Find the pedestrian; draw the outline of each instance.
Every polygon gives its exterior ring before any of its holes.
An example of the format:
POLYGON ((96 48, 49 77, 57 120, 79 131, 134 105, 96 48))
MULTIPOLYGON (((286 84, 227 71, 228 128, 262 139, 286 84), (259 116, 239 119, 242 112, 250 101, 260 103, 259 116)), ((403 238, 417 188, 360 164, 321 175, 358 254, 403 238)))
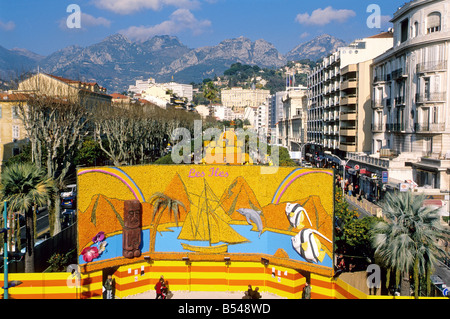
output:
POLYGON ((104 287, 106 291, 106 299, 114 299, 112 298, 113 284, 113 280, 111 275, 108 275, 106 280, 104 284, 104 287))
POLYGON ((354 187, 353 197, 354 196, 355 198, 358 194, 359 196, 360 191, 359 186, 357 183, 354 187))
POLYGON ((156 292, 156 299, 163 299, 162 292, 162 291, 164 280, 162 275, 160 278, 154 287, 154 288, 156 292))
POLYGON ((302 299, 310 299, 311 295, 311 287, 308 282, 305 282, 305 287, 304 287, 302 295, 302 299))
POLYGON ((161 299, 166 299, 166 289, 165 282, 163 279, 161 282, 161 289, 160 287, 161 293, 161 299))
POLYGON ((241 298, 244 299, 252 299, 253 290, 251 285, 249 283, 248 288, 249 289, 245 292, 243 297, 241 298))
POLYGON ((259 287, 256 287, 251 296, 251 299, 261 299, 261 296, 259 292, 259 287))
POLYGON ((352 196, 353 187, 353 183, 350 183, 348 186, 348 195, 351 196, 352 196))
POLYGON ((163 285, 162 286, 162 293, 163 299, 167 299, 169 295, 169 299, 171 294, 169 287, 169 281, 167 280, 165 280, 163 285))

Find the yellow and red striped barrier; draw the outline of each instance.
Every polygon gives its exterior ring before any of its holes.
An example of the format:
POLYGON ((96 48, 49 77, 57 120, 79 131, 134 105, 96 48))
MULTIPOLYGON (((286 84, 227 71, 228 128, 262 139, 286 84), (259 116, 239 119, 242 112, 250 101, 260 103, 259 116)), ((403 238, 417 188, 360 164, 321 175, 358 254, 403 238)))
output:
MULTIPOLYGON (((271 265, 265 266, 261 263, 251 262, 197 262, 187 263, 183 261, 153 261, 149 262, 142 262, 119 267, 113 274, 115 285, 115 297, 122 298, 152 290, 162 274, 169 282, 170 290, 175 291, 219 291, 242 292, 246 291, 249 284, 254 287, 259 287, 260 291, 272 293, 290 299, 300 299, 307 278, 294 269, 271 265)), ((16 280, 23 282, 18 286, 9 289, 9 297, 15 299, 101 299, 104 274, 101 270, 74 276, 68 272, 50 273, 9 273, 9 281, 16 280)), ((310 273, 311 299, 363 299, 394 298, 391 296, 370 296, 358 290, 339 278, 335 279, 326 276, 310 273)), ((3 281, 0 280, 0 284, 3 288, 3 281)), ((408 299, 412 297, 401 297, 408 299)))

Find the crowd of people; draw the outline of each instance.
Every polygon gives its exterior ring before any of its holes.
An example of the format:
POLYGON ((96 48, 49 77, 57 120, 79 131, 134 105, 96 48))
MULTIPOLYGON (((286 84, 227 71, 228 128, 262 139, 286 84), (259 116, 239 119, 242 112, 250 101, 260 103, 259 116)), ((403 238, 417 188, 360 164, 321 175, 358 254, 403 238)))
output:
POLYGON ((244 297, 243 295, 242 299, 261 299, 261 295, 259 292, 259 287, 256 287, 253 291, 252 285, 248 285, 248 290, 244 292, 244 297))

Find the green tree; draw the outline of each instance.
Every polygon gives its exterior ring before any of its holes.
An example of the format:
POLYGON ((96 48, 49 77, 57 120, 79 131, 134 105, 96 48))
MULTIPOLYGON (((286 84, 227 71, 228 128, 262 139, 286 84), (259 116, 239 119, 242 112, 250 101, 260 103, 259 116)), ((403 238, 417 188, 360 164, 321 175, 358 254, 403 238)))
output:
POLYGON ((46 205, 48 200, 55 192, 55 184, 52 178, 48 178, 44 170, 37 168, 34 164, 28 163, 11 165, 5 168, 1 175, 1 179, 0 194, 2 198, 8 202, 10 211, 19 213, 25 215, 26 227, 26 243, 25 266, 25 272, 34 272, 34 218, 33 209, 36 207, 46 205))
POLYGON ((174 217, 175 222, 178 227, 179 206, 182 206, 186 211, 186 208, 183 203, 178 200, 172 198, 161 192, 156 192, 150 197, 149 202, 153 207, 153 211, 152 218, 153 227, 151 232, 150 247, 150 252, 154 252, 155 248, 156 237, 157 229, 164 212, 167 209, 168 214, 174 217))
POLYGON ((91 137, 87 137, 83 142, 81 148, 77 152, 74 160, 74 164, 78 166, 102 166, 103 162, 108 159, 107 157, 100 147, 99 143, 98 143, 91 137))
POLYGON ((402 277, 400 295, 409 295, 411 285, 410 274, 414 274, 414 292, 416 299, 419 294, 419 279, 421 275, 427 277, 427 294, 430 294, 430 274, 438 258, 445 256, 445 252, 436 242, 450 232, 440 225, 438 210, 433 207, 423 205, 425 195, 414 195, 410 192, 398 192, 394 193, 387 193, 385 199, 381 204, 386 221, 379 221, 372 230, 372 241, 376 259, 386 268, 388 276, 387 285, 389 285, 391 273, 395 274, 395 284, 397 288, 402 277))
POLYGON ((354 258, 356 263, 365 265, 368 261, 373 259, 373 250, 371 244, 371 234, 370 232, 373 226, 379 219, 371 216, 362 218, 360 218, 360 214, 355 210, 350 208, 349 204, 344 199, 342 195, 342 189, 339 187, 335 187, 335 195, 334 214, 338 221, 338 226, 335 233, 335 237, 336 251, 340 253, 346 252, 344 257, 350 256, 354 258))
POLYGON ((217 89, 212 81, 210 81, 203 84, 203 94, 205 98, 209 100, 210 104, 218 98, 218 89, 217 89))

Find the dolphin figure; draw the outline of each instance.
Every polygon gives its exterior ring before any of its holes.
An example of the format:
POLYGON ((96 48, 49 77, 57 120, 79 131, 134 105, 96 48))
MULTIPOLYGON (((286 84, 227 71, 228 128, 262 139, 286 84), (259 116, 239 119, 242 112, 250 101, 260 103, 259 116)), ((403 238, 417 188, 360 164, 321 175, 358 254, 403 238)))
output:
POLYGON ((257 211, 252 209, 246 208, 241 208, 236 211, 238 212, 246 218, 248 224, 251 225, 251 222, 254 222, 259 232, 259 236, 261 235, 262 231, 262 221, 260 216, 261 212, 262 211, 257 211))

